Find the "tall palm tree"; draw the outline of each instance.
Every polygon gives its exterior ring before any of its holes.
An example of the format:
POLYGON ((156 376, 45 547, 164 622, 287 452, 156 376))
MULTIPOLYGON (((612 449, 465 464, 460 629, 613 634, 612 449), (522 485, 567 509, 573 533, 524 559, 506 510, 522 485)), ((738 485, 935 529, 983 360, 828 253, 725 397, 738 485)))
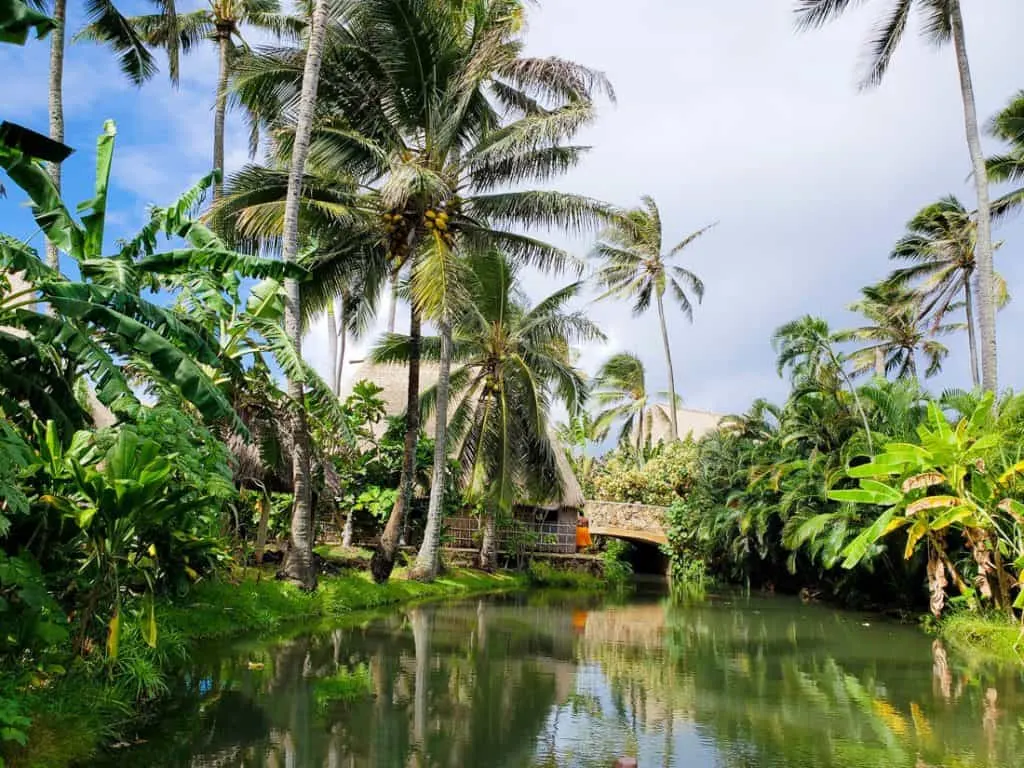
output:
MULTIPOLYGON (((104 44, 117 53, 121 70, 136 85, 141 84, 156 71, 155 63, 144 42, 111 0, 86 0, 85 9, 88 21, 85 36, 104 44)), ((63 81, 67 24, 67 0, 53 0, 52 7, 44 0, 34 0, 34 4, 49 10, 54 24, 50 37, 50 58, 48 92, 50 138, 59 143, 64 143, 65 127, 63 104, 63 81)), ((59 248, 49 240, 46 245, 46 262, 53 269, 59 269, 59 248)), ((172 20, 176 14, 174 0, 153 0, 164 17, 172 20)), ((48 173, 58 193, 61 187, 61 163, 48 163, 48 173)))
MULTIPOLYGON (((453 320, 450 386, 453 409, 447 419, 450 445, 457 446, 462 484, 469 499, 484 504, 485 533, 480 562, 485 567, 494 567, 496 513, 510 514, 515 501, 547 501, 560 490, 555 443, 548 423, 553 402, 560 399, 572 412, 580 409, 587 392, 583 376, 569 361, 570 344, 603 340, 600 330, 581 312, 568 310, 568 304, 578 296, 582 283, 573 283, 530 306, 517 280, 518 268, 499 252, 493 251, 471 258, 466 279, 467 300, 453 320)), ((390 334, 373 350, 372 360, 382 363, 408 363, 411 356, 410 336, 390 334)), ((418 568, 436 569, 440 530, 428 532, 418 558, 418 568)), ((439 386, 425 390, 421 399, 422 416, 442 417, 439 386)), ((441 361, 443 338, 423 337, 420 353, 424 360, 441 361)))
MULTIPOLYGON (((923 299, 920 295, 883 282, 884 284, 862 288, 862 299, 851 305, 850 309, 860 312, 870 323, 835 335, 838 341, 849 341, 866 343, 851 358, 855 375, 872 369, 879 358, 883 361, 883 373, 895 372, 898 378, 918 378, 917 356, 920 352, 927 361, 926 378, 936 374, 941 368, 942 362, 948 355, 948 349, 932 337, 962 330, 963 323, 945 323, 928 319, 921 308, 923 299)), ((959 308, 960 304, 951 304, 950 309, 959 308)))
MULTIPOLYGON (((299 38, 305 27, 305 19, 281 13, 280 0, 209 0, 209 7, 182 14, 152 14, 133 17, 127 20, 148 46, 163 50, 168 56, 170 81, 177 85, 180 75, 179 56, 193 51, 203 39, 218 46, 218 71, 214 115, 213 169, 224 172, 225 121, 229 92, 228 85, 233 63, 241 51, 249 48, 242 33, 244 27, 249 27, 271 33, 277 37, 299 38)), ((214 200, 223 193, 223 180, 214 186, 214 200)))
POLYGON ((595 429, 602 437, 607 435, 614 424, 619 423, 619 444, 629 445, 632 439, 638 458, 642 461, 644 443, 650 440, 654 421, 658 418, 663 423, 670 423, 670 414, 679 404, 680 396, 663 393, 665 402, 656 402, 656 395, 648 390, 645 365, 634 353, 618 353, 609 358, 602 366, 596 375, 591 395, 600 410, 595 416, 595 429))
MULTIPOLYGON (((874 86, 882 81, 907 28, 912 11, 918 10, 924 18, 923 34, 932 44, 943 45, 952 41, 955 51, 963 107, 966 138, 971 161, 977 201, 976 228, 976 254, 979 302, 978 317, 981 346, 981 378, 984 389, 994 392, 997 388, 996 295, 988 170, 982 146, 960 0, 893 0, 891 8, 872 35, 869 52, 869 67, 863 81, 863 86, 874 86)), ((795 0, 799 26, 806 28, 819 27, 837 18, 850 8, 860 4, 845 0, 795 0)))
MULTIPOLYGON (((310 154, 322 168, 347 173, 371 188, 393 269, 405 275, 410 287, 410 342, 414 351, 424 318, 437 322, 443 334, 457 300, 457 255, 500 247, 510 258, 553 269, 572 262, 566 252, 520 233, 523 229, 556 226, 576 230, 609 220, 613 208, 584 197, 552 191, 497 191, 531 180, 545 180, 575 165, 587 149, 563 143, 595 116, 594 94, 611 91, 602 75, 563 60, 522 56, 522 8, 519 0, 475 0, 458 8, 431 0, 364 0, 347 5, 331 35, 323 80, 328 84, 310 154)), ((295 85, 295 57, 290 51, 269 51, 253 59, 235 80, 241 101, 264 120, 280 142, 290 141, 278 118, 290 103, 295 85)), ((419 356, 410 355, 405 454, 400 492, 372 565, 375 578, 382 581, 390 575, 412 493, 419 424, 419 356)), ((444 445, 445 420, 440 419, 434 441, 444 445)), ((446 379, 447 355, 440 359, 440 380, 446 379)))
MULTIPOLYGON (((676 392, 673 364, 664 306, 664 296, 667 289, 671 289, 677 305, 692 323, 693 303, 688 292, 699 302, 703 299, 704 285, 695 273, 679 265, 669 265, 670 261, 711 227, 705 227, 687 236, 663 255, 663 228, 659 210, 653 198, 644 195, 641 207, 630 211, 625 217, 604 231, 592 253, 604 262, 597 272, 596 279, 606 292, 599 298, 626 298, 634 301, 633 315, 641 315, 650 308, 652 295, 656 303, 667 366, 670 392, 676 392)), ((674 409, 669 410, 672 440, 679 440, 677 415, 674 409)))
MULTIPOLYGON (((298 258, 300 197, 313 122, 327 22, 329 0, 315 0, 310 26, 296 120, 284 215, 282 241, 282 256, 285 264, 294 263, 298 258)), ((292 404, 293 482, 294 502, 290 533, 290 544, 284 570, 289 579, 306 589, 315 588, 316 580, 312 551, 313 529, 310 477, 309 438, 302 404, 304 399, 304 377, 288 376, 287 388, 292 404)), ((302 322, 299 282, 293 277, 285 279, 285 331, 297 354, 301 359, 302 322)))

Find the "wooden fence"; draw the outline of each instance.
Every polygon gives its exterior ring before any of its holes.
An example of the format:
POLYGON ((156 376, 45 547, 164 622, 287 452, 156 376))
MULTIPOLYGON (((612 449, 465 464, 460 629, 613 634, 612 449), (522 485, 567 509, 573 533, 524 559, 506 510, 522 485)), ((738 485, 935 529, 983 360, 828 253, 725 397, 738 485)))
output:
MULTIPOLYGON (((575 553, 575 541, 576 527, 572 524, 552 522, 537 522, 515 519, 510 524, 499 526, 497 533, 497 548, 499 552, 507 553, 522 552, 543 552, 565 554, 575 553)), ((445 520, 442 538, 443 546, 458 549, 479 549, 482 534, 481 522, 478 518, 468 517, 452 517, 445 520)))

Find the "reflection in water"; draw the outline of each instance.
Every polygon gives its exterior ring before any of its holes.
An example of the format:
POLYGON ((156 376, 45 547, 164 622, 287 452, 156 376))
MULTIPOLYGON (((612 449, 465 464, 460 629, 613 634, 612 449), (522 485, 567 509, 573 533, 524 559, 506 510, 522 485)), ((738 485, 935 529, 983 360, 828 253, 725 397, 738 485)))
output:
POLYGON ((211 648, 182 681, 175 704, 141 746, 109 756, 109 765, 376 768, 609 766, 617 756, 636 755, 641 766, 693 766, 697 768, 957 768, 1019 765, 1024 748, 1024 698, 1019 670, 973 670, 914 629, 784 599, 725 596, 686 606, 640 600, 624 605, 565 603, 535 595, 413 608, 328 632, 268 643, 211 648))

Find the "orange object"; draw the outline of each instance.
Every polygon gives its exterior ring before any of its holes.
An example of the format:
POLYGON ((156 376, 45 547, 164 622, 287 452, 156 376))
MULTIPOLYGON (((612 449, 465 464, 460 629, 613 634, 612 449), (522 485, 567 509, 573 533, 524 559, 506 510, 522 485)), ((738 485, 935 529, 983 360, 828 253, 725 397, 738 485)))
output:
POLYGON ((578 632, 584 631, 587 623, 588 612, 583 610, 574 610, 572 616, 572 627, 578 632))
POLYGON ((589 524, 586 518, 581 518, 576 529, 576 549, 585 549, 592 546, 592 540, 589 529, 589 524))

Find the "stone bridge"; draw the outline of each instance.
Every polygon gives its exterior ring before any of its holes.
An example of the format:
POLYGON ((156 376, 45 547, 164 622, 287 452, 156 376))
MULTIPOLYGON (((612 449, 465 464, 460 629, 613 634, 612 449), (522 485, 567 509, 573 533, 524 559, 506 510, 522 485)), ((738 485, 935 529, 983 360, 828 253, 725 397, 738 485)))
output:
POLYGON ((666 524, 667 508, 633 503, 624 503, 586 500, 584 506, 584 514, 589 519, 590 530, 592 534, 646 542, 658 545, 668 543, 665 531, 666 524))

